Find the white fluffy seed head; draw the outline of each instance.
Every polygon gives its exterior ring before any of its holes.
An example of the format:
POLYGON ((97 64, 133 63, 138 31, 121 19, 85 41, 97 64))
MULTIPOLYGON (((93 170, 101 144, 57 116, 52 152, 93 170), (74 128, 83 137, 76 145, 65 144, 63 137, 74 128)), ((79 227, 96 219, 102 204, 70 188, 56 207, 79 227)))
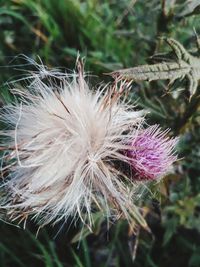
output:
POLYGON ((29 87, 22 90, 12 89, 19 94, 18 103, 4 107, 1 113, 1 120, 6 123, 7 128, 1 132, 1 147, 5 147, 2 168, 2 176, 8 168, 8 174, 4 176, 3 188, 7 191, 2 206, 10 212, 11 217, 25 219, 29 215, 36 217, 41 224, 55 223, 61 220, 65 220, 71 217, 75 219, 79 218, 85 223, 92 226, 92 213, 99 209, 109 217, 122 215, 129 219, 131 216, 145 224, 133 201, 134 195, 137 185, 119 171, 118 162, 126 160, 125 156, 121 151, 127 143, 127 139, 133 136, 143 121, 143 112, 133 111, 120 97, 123 83, 120 88, 106 86, 95 91, 90 89, 83 76, 80 68, 78 74, 67 76, 60 75, 58 79, 45 75, 46 82, 41 76, 34 74, 29 87))

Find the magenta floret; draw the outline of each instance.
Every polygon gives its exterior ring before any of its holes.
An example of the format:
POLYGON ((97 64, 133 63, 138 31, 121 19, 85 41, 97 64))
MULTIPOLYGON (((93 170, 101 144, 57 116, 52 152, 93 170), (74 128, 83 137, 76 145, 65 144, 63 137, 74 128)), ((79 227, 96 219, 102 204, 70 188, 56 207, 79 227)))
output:
POLYGON ((138 180, 153 180, 158 179, 165 175, 169 170, 173 162, 177 160, 177 157, 174 152, 174 149, 177 143, 177 138, 168 138, 169 129, 162 131, 158 125, 154 125, 138 132, 135 138, 131 141, 131 145, 132 149, 127 151, 127 156, 129 157, 129 161, 134 172, 134 178, 138 180))

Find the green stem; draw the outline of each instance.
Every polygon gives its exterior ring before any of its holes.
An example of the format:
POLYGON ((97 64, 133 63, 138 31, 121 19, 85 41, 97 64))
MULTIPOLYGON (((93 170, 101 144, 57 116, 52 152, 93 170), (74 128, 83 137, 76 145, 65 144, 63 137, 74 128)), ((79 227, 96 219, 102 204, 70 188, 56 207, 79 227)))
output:
POLYGON ((176 123, 175 128, 175 132, 176 134, 180 134, 180 133, 184 132, 184 129, 186 125, 192 117, 195 112, 197 111, 200 106, 200 96, 198 90, 197 91, 193 96, 190 103, 187 106, 184 113, 183 114, 179 121, 176 123))

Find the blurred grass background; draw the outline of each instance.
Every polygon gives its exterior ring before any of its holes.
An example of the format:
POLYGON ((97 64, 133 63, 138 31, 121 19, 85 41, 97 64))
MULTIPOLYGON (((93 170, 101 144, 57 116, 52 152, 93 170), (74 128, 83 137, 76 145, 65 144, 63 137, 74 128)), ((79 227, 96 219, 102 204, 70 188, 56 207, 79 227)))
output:
MULTIPOLYGON (((158 267, 179 266, 200 267, 200 135, 200 100, 198 92, 189 104, 187 93, 187 84, 183 81, 175 84, 169 88, 166 82, 158 82, 134 84, 129 98, 140 107, 149 109, 151 113, 148 118, 149 123, 159 123, 165 128, 170 127, 175 135, 180 134, 179 153, 181 160, 175 165, 175 174, 168 176, 151 197, 145 197, 141 203, 146 211, 150 232, 139 229, 133 235, 125 221, 121 220, 107 231, 106 224, 100 214, 96 215, 94 234, 89 234, 84 228, 82 238, 78 243, 80 230, 78 226, 68 229, 68 225, 58 225, 52 228, 41 229, 36 240, 35 236, 38 228, 32 222, 28 223, 25 231, 22 224, 19 228, 0 220, 0 267, 16 267, 20 266, 41 267, 66 267, 70 266, 85 267, 106 267, 115 266, 158 267)), ((86 60, 85 69, 93 75, 97 75, 94 80, 111 81, 103 73, 122 68, 135 66, 149 62, 152 55, 158 53, 167 53, 171 51, 160 37, 171 37, 176 39, 197 56, 196 39, 193 28, 200 34, 200 1, 172 0, 86 0, 0 0, 0 87, 1 103, 9 103, 12 99, 5 83, 23 77, 24 71, 30 67, 21 55, 25 55, 39 62, 39 57, 44 64, 50 67, 74 68, 78 51, 86 60)))

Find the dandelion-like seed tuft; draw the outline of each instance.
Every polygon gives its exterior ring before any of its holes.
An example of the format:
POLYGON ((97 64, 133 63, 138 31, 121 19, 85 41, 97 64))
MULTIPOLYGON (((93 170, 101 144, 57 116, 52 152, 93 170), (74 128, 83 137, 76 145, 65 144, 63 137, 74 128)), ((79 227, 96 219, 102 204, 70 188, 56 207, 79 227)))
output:
POLYGON ((121 97, 124 84, 119 87, 106 85, 104 88, 100 87, 95 91, 90 89, 85 80, 81 65, 80 63, 78 73, 57 75, 57 78, 45 69, 45 80, 42 74, 34 74, 28 87, 21 90, 13 88, 12 92, 16 94, 18 101, 11 105, 5 106, 1 111, 1 120, 7 125, 7 129, 1 131, 1 148, 4 148, 1 171, 3 179, 2 187, 6 192, 5 196, 1 201, 1 206, 6 209, 13 220, 20 219, 25 220, 30 215, 36 219, 42 225, 58 222, 62 220, 66 221, 70 217, 76 221, 77 217, 90 226, 93 222, 92 212, 98 210, 105 213, 108 218, 122 216, 128 218, 133 217, 141 223, 145 223, 134 203, 135 193, 138 186, 119 170, 117 162, 126 160, 126 156, 120 152, 127 148, 128 140, 132 137, 143 122, 144 111, 134 111, 121 97))

